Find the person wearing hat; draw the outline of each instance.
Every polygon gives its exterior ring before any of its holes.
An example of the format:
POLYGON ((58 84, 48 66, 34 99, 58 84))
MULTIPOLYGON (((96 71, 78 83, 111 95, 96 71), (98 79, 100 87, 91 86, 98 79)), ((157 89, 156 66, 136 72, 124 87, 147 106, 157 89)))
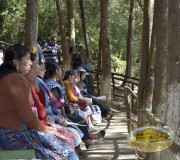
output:
POLYGON ((38 53, 39 61, 43 63, 44 61, 44 56, 43 54, 44 50, 40 47, 43 46, 44 42, 45 44, 46 42, 43 37, 38 37, 37 42, 38 53))

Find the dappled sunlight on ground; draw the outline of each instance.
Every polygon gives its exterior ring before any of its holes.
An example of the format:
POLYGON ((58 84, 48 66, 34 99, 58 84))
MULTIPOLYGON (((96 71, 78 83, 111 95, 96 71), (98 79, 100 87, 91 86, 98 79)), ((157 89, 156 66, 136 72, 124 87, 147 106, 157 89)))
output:
POLYGON ((96 127, 98 131, 104 129, 106 130, 106 134, 103 140, 103 141, 96 145, 91 149, 86 151, 83 143, 82 146, 81 144, 83 151, 84 149, 88 155, 88 156, 87 160, 137 160, 137 158, 134 151, 129 145, 127 141, 128 131, 127 133, 127 128, 126 117, 125 108, 121 106, 122 107, 117 108, 117 105, 115 109, 116 111, 115 115, 113 119, 113 120, 106 122, 108 123, 103 123, 97 126, 96 127))

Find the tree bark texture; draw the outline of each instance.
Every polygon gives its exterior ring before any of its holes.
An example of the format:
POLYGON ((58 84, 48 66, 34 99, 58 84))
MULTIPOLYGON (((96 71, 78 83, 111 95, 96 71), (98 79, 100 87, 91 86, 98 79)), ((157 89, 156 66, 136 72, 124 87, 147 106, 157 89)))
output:
MULTIPOLYGON (((164 118, 164 122, 171 128, 174 134, 174 142, 178 144, 180 147, 180 80, 178 76, 179 74, 180 76, 180 7, 179 9, 180 4, 180 0, 169 0, 168 3, 168 45, 167 68, 166 77, 167 83, 166 81, 167 97, 167 102, 166 107, 167 107, 164 118)), ((178 155, 171 152, 173 151, 168 150, 168 151, 161 153, 161 160, 166 160, 173 159, 180 160, 180 155, 178 155)))
POLYGON ((157 21, 156 32, 156 47, 155 66, 155 85, 153 97, 153 101, 152 106, 153 106, 152 111, 158 117, 163 121, 164 121, 163 116, 164 116, 162 112, 166 110, 166 101, 167 97, 166 90, 166 83, 167 85, 166 78, 167 61, 168 51, 168 0, 165 0, 162 2, 155 0, 155 9, 157 9, 156 16, 157 21))
POLYGON ((69 47, 74 47, 75 45, 75 24, 74 13, 73 0, 67 0, 67 17, 68 33, 68 37, 69 47))
POLYGON ((149 35, 151 35, 150 42, 150 46, 148 60, 148 70, 147 77, 145 83, 145 92, 143 98, 143 108, 149 109, 151 112, 152 108, 152 102, 154 86, 154 73, 155 49, 155 39, 156 41, 155 32, 155 26, 156 28, 154 9, 154 0, 150 0, 149 7, 149 22, 150 26, 149 35))
MULTIPOLYGON (((149 17, 148 10, 149 0, 144 0, 144 10, 143 25, 142 42, 141 60, 140 75, 140 81, 138 91, 138 108, 141 109, 143 104, 143 98, 145 91, 145 84, 147 76, 148 70, 148 62, 149 46, 149 27, 150 29, 149 22, 149 17)), ((139 112, 138 115, 138 126, 142 126, 142 116, 139 112)))
MULTIPOLYGON (((126 55, 127 58, 126 65, 126 71, 125 76, 127 77, 131 77, 132 75, 133 59, 133 35, 134 27, 135 11, 135 0, 131 0, 130 3, 130 11, 129 16, 128 31, 127 38, 126 53, 127 57, 126 55)), ((123 79, 125 80, 122 85, 123 86, 125 86, 126 83, 124 82, 128 79, 127 78, 123 79)))
POLYGON ((102 70, 102 44, 101 46, 102 42, 101 44, 102 38, 102 34, 100 29, 99 43, 99 47, 98 60, 97 68, 98 70, 102 70))
POLYGON ((109 39, 108 22, 108 0, 100 0, 101 12, 101 17, 100 28, 102 35, 101 43, 102 47, 102 67, 101 88, 100 95, 105 95, 107 98, 106 104, 109 108, 111 104, 111 57, 110 48, 109 39))
POLYGON ((38 26, 38 0, 27 0, 26 3, 26 14, 25 31, 25 38, 24 42, 25 46, 29 48, 31 52, 35 53, 36 55, 38 51, 37 48, 37 42, 38 26))
POLYGON ((86 47, 86 55, 90 60, 91 63, 91 59, 90 46, 88 36, 86 25, 85 15, 84 8, 83 0, 79 0, 80 7, 81 13, 82 25, 84 36, 85 43, 86 47))
POLYGON ((149 19, 148 8, 149 0, 144 0, 144 11, 143 26, 142 43, 141 59, 140 76, 140 84, 138 92, 138 105, 140 108, 143 103, 143 97, 145 90, 145 81, 147 77, 148 69, 148 62, 149 46, 149 19))
MULTIPOLYGON (((1 3, 0 8, 0 13, 1 13, 6 10, 7 5, 7 1, 3 0, 0 0, 0 5, 1 3)), ((0 23, 1 21, 0 26, 0 38, 3 30, 3 26, 4 20, 2 15, 0 15, 0 23)))
MULTIPOLYGON (((152 105, 152 110, 153 114, 157 117, 164 123, 165 113, 167 109, 167 92, 166 87, 167 83, 166 79, 167 65, 168 45, 168 1, 166 0, 162 2, 155 0, 155 9, 156 29, 156 53, 155 58, 154 77, 155 78, 154 85, 154 89, 152 105)), ((155 153, 151 155, 151 159, 159 159, 161 160, 161 154, 159 153, 155 153)))
POLYGON ((69 70, 70 68, 70 61, 69 48, 68 43, 66 38, 65 25, 63 14, 61 6, 61 0, 56 0, 57 14, 58 12, 59 22, 59 27, 61 39, 62 47, 62 49, 63 63, 65 71, 69 70))

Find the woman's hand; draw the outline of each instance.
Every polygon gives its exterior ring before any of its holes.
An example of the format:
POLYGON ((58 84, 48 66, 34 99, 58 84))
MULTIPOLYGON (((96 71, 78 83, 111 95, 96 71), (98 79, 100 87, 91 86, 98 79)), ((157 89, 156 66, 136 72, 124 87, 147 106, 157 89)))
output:
POLYGON ((59 124, 63 126, 67 126, 68 124, 66 123, 68 123, 67 119, 60 115, 58 115, 61 119, 59 123, 59 124))
POLYGON ((45 126, 45 131, 43 132, 50 134, 55 135, 53 136, 61 137, 59 133, 58 134, 57 130, 49 126, 45 126))

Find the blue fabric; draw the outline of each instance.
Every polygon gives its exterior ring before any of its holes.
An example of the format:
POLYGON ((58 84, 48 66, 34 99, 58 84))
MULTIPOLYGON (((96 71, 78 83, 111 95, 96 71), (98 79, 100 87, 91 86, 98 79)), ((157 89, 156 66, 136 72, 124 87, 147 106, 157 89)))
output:
POLYGON ((40 60, 43 64, 44 61, 44 58, 43 51, 40 45, 37 43, 38 52, 39 58, 39 62, 40 60))
POLYGON ((100 107, 102 117, 106 117, 108 114, 108 113, 110 110, 105 107, 100 103, 98 99, 94 98, 87 92, 87 88, 86 88, 85 84, 81 83, 81 86, 84 97, 91 98, 92 98, 92 105, 96 105, 100 107))
POLYGON ((40 88, 43 89, 44 93, 45 93, 46 103, 46 107, 47 115, 52 116, 55 118, 55 123, 59 123, 61 119, 59 116, 56 116, 60 114, 56 107, 55 106, 50 100, 49 90, 46 84, 43 80, 38 77, 36 79, 40 88))

